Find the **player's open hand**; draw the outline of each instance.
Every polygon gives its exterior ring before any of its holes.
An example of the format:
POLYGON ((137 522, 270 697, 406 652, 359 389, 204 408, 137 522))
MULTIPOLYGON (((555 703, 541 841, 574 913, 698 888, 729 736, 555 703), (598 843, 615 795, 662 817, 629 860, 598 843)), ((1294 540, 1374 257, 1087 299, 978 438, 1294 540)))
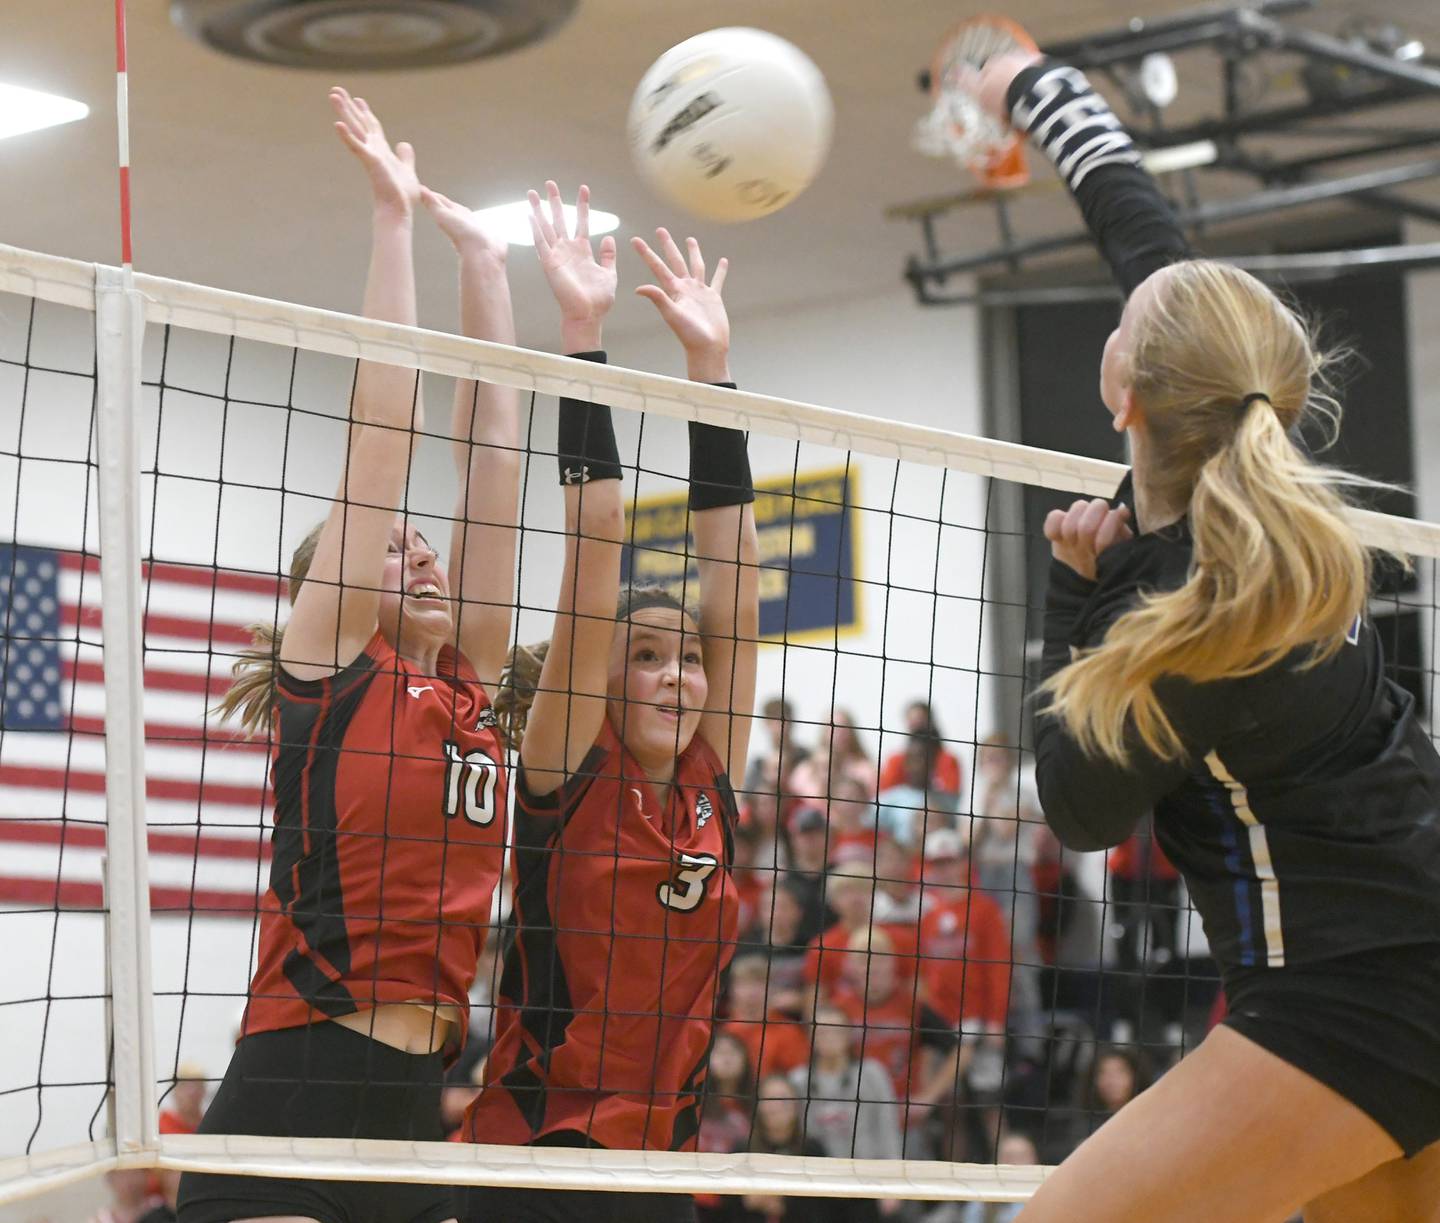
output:
POLYGON ((633 248, 646 262, 658 283, 639 286, 635 293, 651 301, 685 349, 692 379, 713 382, 728 381, 729 322, 722 295, 729 262, 722 257, 707 284, 707 270, 699 243, 694 237, 686 239, 687 254, 683 254, 666 228, 656 230, 658 252, 637 236, 631 240, 633 248))
POLYGON ((582 184, 577 195, 574 234, 570 233, 557 184, 548 180, 545 185, 547 198, 545 208, 538 193, 532 190, 528 194, 532 232, 541 267, 561 309, 563 325, 568 330, 596 327, 613 306, 617 285, 615 240, 607 235, 600 240, 598 256, 592 248, 589 232, 589 188, 582 184))
POLYGON ((421 201, 442 232, 449 238, 461 256, 483 256, 504 261, 508 253, 508 244, 498 226, 492 221, 482 218, 481 213, 456 202, 442 194, 422 185, 420 189, 421 201))
POLYGON ((337 117, 335 127, 342 141, 361 162, 370 177, 376 208, 409 219, 420 196, 420 184, 416 174, 414 149, 403 141, 392 148, 378 119, 363 98, 352 98, 346 90, 338 86, 330 89, 329 98, 337 117))
POLYGON ((1080 575, 1092 581, 1097 578, 1097 557, 1114 544, 1133 537, 1130 521, 1131 515, 1128 507, 1113 509, 1103 499, 1074 501, 1068 510, 1051 510, 1044 523, 1044 535, 1052 543, 1052 555, 1080 575))
POLYGON ((1009 52, 989 59, 969 83, 985 112, 1008 127, 1010 123, 1010 112, 1006 101, 1010 85, 1020 71, 1043 58, 1040 54, 1031 52, 1009 52))

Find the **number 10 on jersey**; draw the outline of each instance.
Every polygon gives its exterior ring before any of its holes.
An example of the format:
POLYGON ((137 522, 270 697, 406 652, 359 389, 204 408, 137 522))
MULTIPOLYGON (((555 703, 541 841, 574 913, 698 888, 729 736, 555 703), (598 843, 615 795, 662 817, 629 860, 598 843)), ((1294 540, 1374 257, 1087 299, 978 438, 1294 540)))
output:
POLYGON ((447 820, 461 813, 470 822, 483 827, 492 823, 496 815, 494 802, 500 766, 494 759, 478 749, 462 754, 459 745, 447 740, 444 745, 446 760, 444 796, 444 809, 447 820))

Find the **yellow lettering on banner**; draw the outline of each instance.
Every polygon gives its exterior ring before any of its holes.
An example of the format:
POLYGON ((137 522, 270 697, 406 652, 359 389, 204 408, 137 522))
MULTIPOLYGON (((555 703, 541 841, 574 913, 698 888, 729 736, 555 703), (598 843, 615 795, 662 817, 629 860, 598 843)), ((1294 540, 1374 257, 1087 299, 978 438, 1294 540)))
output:
POLYGON ((789 558, 812 558, 817 550, 816 528, 810 523, 798 523, 792 528, 785 524, 757 531, 759 558, 762 564, 767 561, 789 558))
POLYGON ((652 550, 637 550, 634 554, 633 569, 636 574, 656 579, 671 578, 683 574, 690 566, 689 558, 677 552, 652 550))
POLYGON ((759 570, 759 595, 762 600, 770 600, 783 599, 786 595, 788 587, 788 574, 786 570, 772 567, 766 567, 759 570))

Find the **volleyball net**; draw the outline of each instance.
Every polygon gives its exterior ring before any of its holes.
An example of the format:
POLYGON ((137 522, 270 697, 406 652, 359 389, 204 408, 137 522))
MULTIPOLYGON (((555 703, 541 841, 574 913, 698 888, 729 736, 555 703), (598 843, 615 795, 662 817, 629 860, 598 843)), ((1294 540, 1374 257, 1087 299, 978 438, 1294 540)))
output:
MULTIPOLYGON (((1030 705, 1043 600, 1043 509, 1116 489, 1120 465, 287 304, 0 247, 0 486, 9 496, 0 578, 4 625, 0 719, 0 939, 11 967, 0 987, 0 1203, 121 1167, 460 1184, 984 1201, 1025 1199, 1051 1163, 1199 1038, 1219 1013, 1215 967, 1174 872, 1145 831, 1109 855, 1068 854, 1045 831, 1027 772, 1030 705), (403 511, 445 555, 456 489, 448 426, 449 380, 476 379, 522 390, 522 496, 514 639, 529 643, 549 634, 564 547, 562 501, 553 476, 556 395, 613 406, 629 505, 624 575, 681 589, 695 582, 685 498, 687 420, 748 429, 757 488, 762 642, 751 766, 734 780, 740 811, 732 876, 741 921, 715 1005, 709 1086, 697 1095, 698 1152, 601 1150, 186 1133, 186 1099, 224 1074, 246 1000, 271 862, 270 742, 247 739, 213 712, 255 622, 284 625, 290 552, 330 508, 345 452, 351 393, 361 359, 419 370, 432 424, 417 440, 403 511)), ((1396 678, 1433 709, 1437 525, 1355 511, 1366 541, 1416 558, 1410 575, 1388 575, 1373 604, 1396 678)), ((447 1109, 472 1095, 492 1031, 514 897, 499 889, 472 997, 471 1052, 446 1077, 447 1109)))

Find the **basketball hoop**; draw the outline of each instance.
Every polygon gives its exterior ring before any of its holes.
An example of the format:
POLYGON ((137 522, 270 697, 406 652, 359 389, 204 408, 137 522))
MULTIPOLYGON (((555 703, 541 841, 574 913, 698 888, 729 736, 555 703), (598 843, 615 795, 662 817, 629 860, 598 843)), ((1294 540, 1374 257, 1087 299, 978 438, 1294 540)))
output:
POLYGON ((1038 45, 1021 26, 1008 18, 983 14, 960 23, 947 34, 937 50, 930 72, 931 111, 918 122, 914 136, 915 147, 926 155, 953 158, 991 189, 1009 189, 1025 185, 1029 180, 1023 137, 982 109, 976 90, 980 71, 993 56, 1014 52, 1037 53, 1038 45))

